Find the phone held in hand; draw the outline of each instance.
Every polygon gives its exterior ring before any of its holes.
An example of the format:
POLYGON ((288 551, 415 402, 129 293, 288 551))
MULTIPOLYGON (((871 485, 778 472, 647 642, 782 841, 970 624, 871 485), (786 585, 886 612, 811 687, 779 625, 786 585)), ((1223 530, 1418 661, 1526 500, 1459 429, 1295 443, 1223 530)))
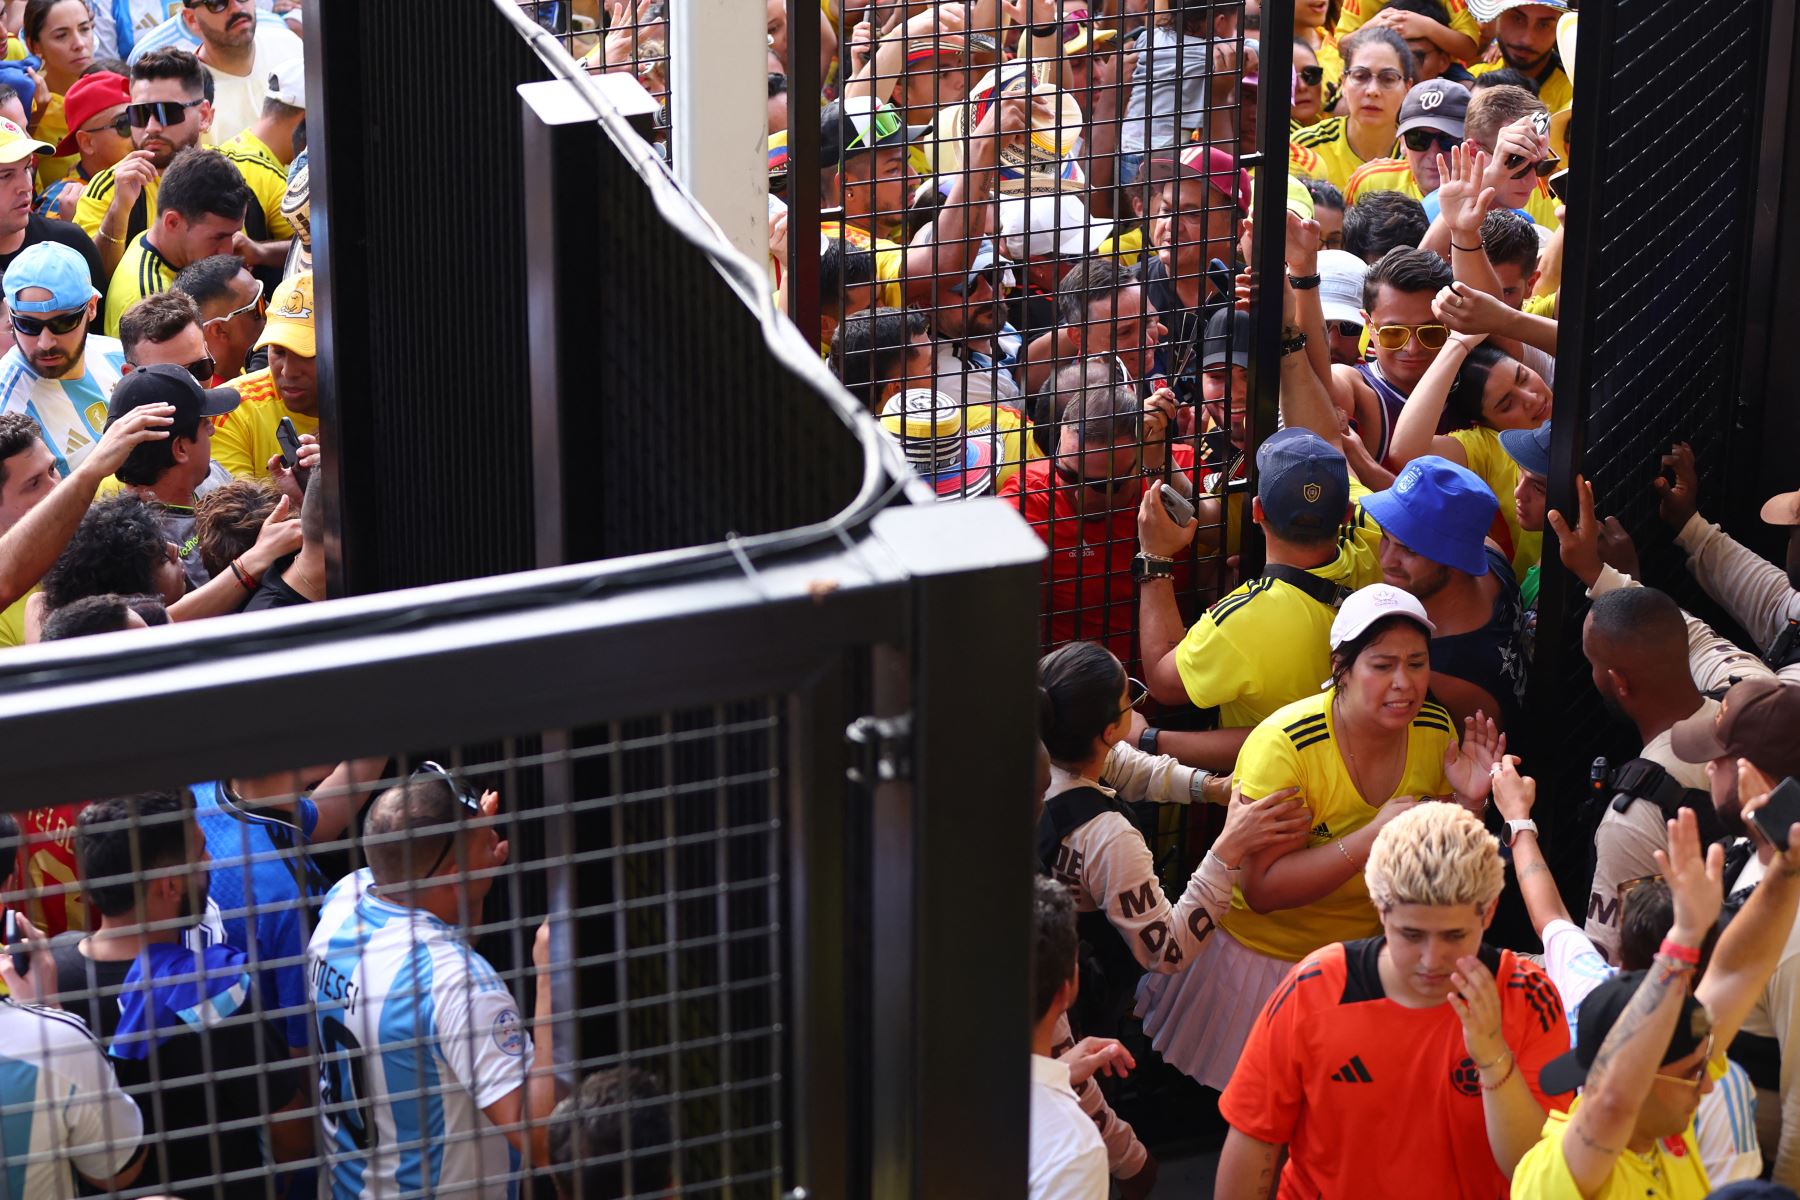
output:
POLYGON ((29 951, 14 948, 20 946, 23 939, 18 927, 18 910, 10 909, 6 912, 4 942, 5 946, 12 957, 15 970, 22 978, 29 973, 30 959, 29 951))
POLYGON ((1185 526, 1195 517, 1195 505, 1171 485, 1164 483, 1159 485, 1159 495, 1165 509, 1172 520, 1179 526, 1185 526))
POLYGON ((281 450, 283 466, 291 470, 296 467, 300 450, 299 436, 291 418, 285 416, 280 419, 276 432, 277 440, 281 450))
POLYGON ((1766 802, 1751 813, 1751 819, 1760 831, 1777 849, 1785 852, 1788 848, 1788 834, 1793 825, 1800 822, 1800 783, 1791 776, 1780 782, 1770 794, 1766 802))

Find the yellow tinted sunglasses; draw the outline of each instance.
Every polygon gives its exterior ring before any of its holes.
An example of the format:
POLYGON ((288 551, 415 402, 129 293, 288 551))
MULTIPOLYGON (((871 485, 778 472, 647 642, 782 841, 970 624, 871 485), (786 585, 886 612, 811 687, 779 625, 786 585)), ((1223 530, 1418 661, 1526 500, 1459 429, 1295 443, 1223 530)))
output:
POLYGON ((1446 344, 1450 330, 1441 322, 1413 326, 1400 324, 1376 326, 1371 331, 1373 339, 1381 348, 1391 351, 1399 351, 1405 349, 1416 333, 1420 344, 1426 350, 1439 350, 1446 344))

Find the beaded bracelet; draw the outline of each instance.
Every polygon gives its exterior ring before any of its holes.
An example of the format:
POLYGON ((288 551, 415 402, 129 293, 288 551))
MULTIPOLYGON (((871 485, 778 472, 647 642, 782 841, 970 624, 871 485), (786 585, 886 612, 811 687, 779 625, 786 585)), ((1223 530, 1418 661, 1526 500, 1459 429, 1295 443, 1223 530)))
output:
POLYGON ((1481 1081, 1480 1086, 1483 1091, 1492 1092, 1498 1090, 1506 1084, 1516 1070, 1517 1062, 1516 1055, 1512 1055, 1509 1063, 1507 1072, 1495 1084, 1491 1085, 1481 1081))

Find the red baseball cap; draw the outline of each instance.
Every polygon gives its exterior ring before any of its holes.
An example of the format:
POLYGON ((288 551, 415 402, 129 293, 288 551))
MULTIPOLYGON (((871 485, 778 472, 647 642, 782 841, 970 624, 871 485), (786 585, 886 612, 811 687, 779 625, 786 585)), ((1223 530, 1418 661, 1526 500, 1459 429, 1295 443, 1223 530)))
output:
POLYGON ((1248 172, 1239 168, 1234 156, 1225 150, 1201 145, 1192 145, 1175 154, 1164 152, 1149 159, 1144 167, 1151 182, 1160 183, 1180 175, 1203 179, 1232 200, 1241 213, 1250 209, 1252 192, 1248 172))
POLYGON ((75 133, 96 115, 110 108, 131 103, 128 81, 124 76, 110 72, 99 72, 79 78, 69 89, 64 98, 65 121, 69 132, 56 146, 55 154, 60 157, 79 153, 75 133))

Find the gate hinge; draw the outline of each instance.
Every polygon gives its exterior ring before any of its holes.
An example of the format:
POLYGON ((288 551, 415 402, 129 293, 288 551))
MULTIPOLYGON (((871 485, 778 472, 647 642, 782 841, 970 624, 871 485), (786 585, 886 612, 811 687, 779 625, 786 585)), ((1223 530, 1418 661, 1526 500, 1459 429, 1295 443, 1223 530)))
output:
POLYGON ((851 781, 868 786, 909 778, 911 771, 911 718, 909 713, 893 717, 861 716, 847 727, 845 737, 852 750, 852 761, 846 773, 851 781))

